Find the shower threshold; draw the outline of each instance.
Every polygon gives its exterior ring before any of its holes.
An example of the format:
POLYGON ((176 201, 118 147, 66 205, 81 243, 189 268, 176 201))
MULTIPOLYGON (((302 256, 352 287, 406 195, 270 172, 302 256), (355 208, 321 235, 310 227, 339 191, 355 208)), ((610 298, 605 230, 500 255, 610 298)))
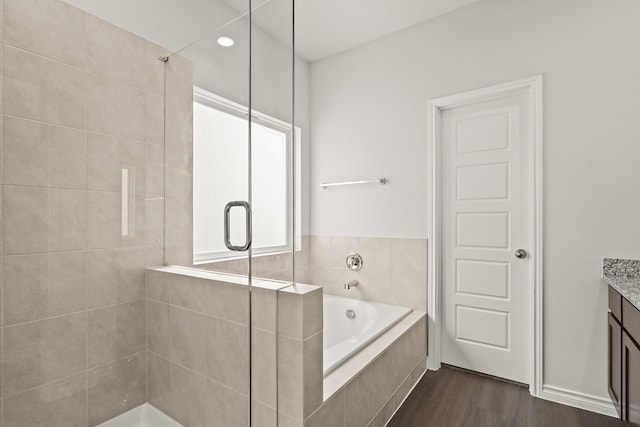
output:
POLYGON ((143 404, 97 426, 98 427, 182 427, 184 426, 148 403, 143 404))

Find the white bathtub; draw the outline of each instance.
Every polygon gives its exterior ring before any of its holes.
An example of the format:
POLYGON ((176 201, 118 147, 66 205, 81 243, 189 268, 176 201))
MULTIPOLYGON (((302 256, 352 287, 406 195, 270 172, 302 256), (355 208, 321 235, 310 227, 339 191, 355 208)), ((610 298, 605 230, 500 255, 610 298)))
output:
POLYGON ((364 301, 330 295, 324 295, 323 310, 324 323, 323 340, 323 371, 325 376, 364 347, 389 329, 412 311, 408 308, 385 304, 364 301), (355 314, 354 319, 348 319, 347 310, 352 310, 355 314))

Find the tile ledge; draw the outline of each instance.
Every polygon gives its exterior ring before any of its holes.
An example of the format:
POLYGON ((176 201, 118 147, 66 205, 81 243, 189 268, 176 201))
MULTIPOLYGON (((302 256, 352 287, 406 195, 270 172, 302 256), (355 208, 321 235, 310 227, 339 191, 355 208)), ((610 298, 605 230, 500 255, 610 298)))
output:
MULTIPOLYGON (((248 280, 246 276, 225 273, 221 273, 189 267, 173 265, 166 266, 148 267, 146 270, 195 278, 225 283, 231 285, 248 286, 248 280)), ((291 282, 283 282, 259 278, 255 278, 252 282, 252 286, 256 288, 271 290, 281 290, 292 287, 291 282)))

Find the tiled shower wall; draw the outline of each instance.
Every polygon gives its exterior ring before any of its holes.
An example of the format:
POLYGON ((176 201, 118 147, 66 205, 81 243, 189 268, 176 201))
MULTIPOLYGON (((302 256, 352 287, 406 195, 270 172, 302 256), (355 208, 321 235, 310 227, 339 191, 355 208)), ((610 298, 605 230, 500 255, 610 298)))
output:
POLYGON ((402 306, 425 312, 427 311, 427 239, 375 238, 331 236, 309 236, 307 265, 302 268, 308 273, 306 279, 308 283, 324 287, 324 293, 402 306), (349 271, 346 266, 345 259, 352 252, 359 253, 363 259, 363 268, 357 272, 349 271), (359 285, 349 290, 344 290, 344 284, 352 280, 358 280, 359 285))
POLYGON ((250 306, 246 279, 175 267, 147 269, 148 349, 148 399, 150 403, 186 426, 195 427, 247 427, 249 375, 249 306, 252 311, 251 325, 253 346, 251 352, 252 374, 251 378, 253 417, 253 425, 263 427, 302 426, 304 419, 322 404, 323 383, 322 368, 322 293, 320 288, 306 285, 290 286, 286 283, 270 281, 254 281, 250 306))
POLYGON ((83 426, 96 424, 146 401, 146 344, 144 268, 163 263, 164 64, 158 61, 162 49, 58 0, 2 0, 2 276, 2 401, 4 426, 83 426), (131 237, 121 237, 121 170, 124 166, 134 172, 135 231, 131 237))

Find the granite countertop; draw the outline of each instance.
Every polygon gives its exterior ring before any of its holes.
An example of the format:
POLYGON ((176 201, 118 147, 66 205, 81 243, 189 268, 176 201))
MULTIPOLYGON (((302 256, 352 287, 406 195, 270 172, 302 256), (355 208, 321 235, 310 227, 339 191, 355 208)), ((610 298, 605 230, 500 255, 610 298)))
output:
POLYGON ((615 289, 636 308, 640 311, 640 260, 634 260, 610 258, 603 258, 603 278, 604 282, 615 289))

